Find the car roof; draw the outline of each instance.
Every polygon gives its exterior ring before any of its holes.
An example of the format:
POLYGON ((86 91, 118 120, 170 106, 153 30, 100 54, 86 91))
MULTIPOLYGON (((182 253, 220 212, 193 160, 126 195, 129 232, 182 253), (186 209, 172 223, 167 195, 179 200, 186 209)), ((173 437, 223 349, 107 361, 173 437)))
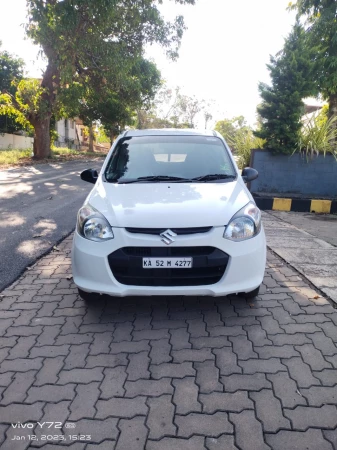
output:
POLYGON ((150 136, 167 136, 172 135, 189 136, 193 135, 204 136, 218 136, 218 132, 211 130, 185 129, 180 129, 168 128, 166 129, 153 129, 133 130, 129 130, 124 132, 123 137, 150 136))

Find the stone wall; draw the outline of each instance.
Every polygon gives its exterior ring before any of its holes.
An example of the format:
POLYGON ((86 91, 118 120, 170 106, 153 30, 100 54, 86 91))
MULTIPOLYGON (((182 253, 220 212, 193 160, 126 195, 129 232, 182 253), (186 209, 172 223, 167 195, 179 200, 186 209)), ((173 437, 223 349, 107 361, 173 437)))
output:
POLYGON ((0 134, 0 149, 25 149, 32 148, 33 146, 33 138, 25 136, 10 134, 5 134, 0 134))
POLYGON ((293 155, 285 155, 281 154, 273 155, 272 152, 264 150, 252 150, 251 167, 255 168, 259 173, 259 177, 251 183, 251 193, 295 194, 312 197, 337 197, 337 160, 330 154, 316 156, 308 161, 305 156, 303 157, 297 153, 293 155))

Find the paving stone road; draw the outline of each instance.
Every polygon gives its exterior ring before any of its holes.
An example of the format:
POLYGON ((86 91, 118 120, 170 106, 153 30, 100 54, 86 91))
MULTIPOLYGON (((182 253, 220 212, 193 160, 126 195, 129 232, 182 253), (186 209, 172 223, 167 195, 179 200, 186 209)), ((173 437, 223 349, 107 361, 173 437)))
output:
POLYGON ((69 237, 54 252, 40 260, 16 282, 2 293, 0 304, 0 445, 2 450, 21 450, 37 448, 52 450, 65 446, 72 450, 324 450, 337 449, 337 313, 326 299, 310 288, 296 272, 270 253, 264 283, 259 297, 252 302, 239 297, 219 298, 149 298, 105 299, 89 307, 79 298, 71 279, 70 256, 71 241, 69 237), (85 441, 74 440, 76 436, 84 436, 85 441))

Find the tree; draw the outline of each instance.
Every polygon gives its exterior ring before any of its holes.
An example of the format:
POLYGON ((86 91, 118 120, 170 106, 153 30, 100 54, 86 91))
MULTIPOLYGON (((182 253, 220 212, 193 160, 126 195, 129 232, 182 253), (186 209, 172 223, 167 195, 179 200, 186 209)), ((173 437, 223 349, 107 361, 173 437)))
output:
POLYGON ((236 153, 238 166, 241 169, 249 165, 252 149, 262 148, 264 143, 263 140, 254 136, 252 128, 248 126, 244 117, 242 116, 238 116, 231 119, 225 119, 216 123, 215 128, 224 138, 230 146, 232 151, 236 153))
MULTIPOLYGON (((24 63, 22 59, 17 58, 3 49, 0 53, 0 95, 15 95, 16 89, 14 83, 20 81, 23 77, 23 71, 24 63)), ((12 133, 23 128, 19 125, 8 111, 5 114, 5 108, 0 105, 0 132, 12 133)), ((1 46, 1 40, 0 42, 0 48, 1 46)))
POLYGON ((246 167, 250 165, 251 155, 251 151, 254 149, 264 148, 263 147, 265 143, 262 139, 255 136, 252 129, 248 126, 244 126, 238 130, 233 139, 231 143, 232 147, 235 149, 237 156, 237 162, 240 169, 244 169, 246 167))
POLYGON ((33 79, 23 79, 16 84, 15 83, 16 93, 13 95, 8 92, 0 95, 0 109, 3 113, 11 117, 24 128, 29 128, 34 122, 35 116, 41 108, 41 97, 43 92, 39 80, 33 79))
POLYGON ((290 8, 297 10, 298 19, 304 18, 306 26, 307 46, 316 49, 311 59, 315 62, 315 67, 313 79, 315 80, 318 91, 329 101, 329 116, 337 116, 337 34, 336 30, 337 4, 336 0, 299 0, 290 4, 290 8))
POLYGON ((208 111, 209 105, 204 100, 200 100, 194 96, 189 96, 182 93, 180 87, 171 88, 163 83, 154 100, 146 110, 144 108, 137 110, 137 128, 141 129, 148 128, 195 128, 196 123, 196 119, 203 111, 206 124, 212 117, 208 111))
POLYGON ((261 128, 254 132, 255 136, 266 140, 265 146, 275 152, 292 153, 296 148, 301 124, 300 119, 304 111, 303 99, 317 92, 313 78, 314 67, 311 61, 314 50, 309 48, 306 41, 306 34, 303 28, 297 23, 286 40, 283 50, 270 60, 268 67, 272 83, 271 87, 264 83, 259 83, 259 89, 262 101, 257 110, 261 120, 261 128))
POLYGON ((204 111, 205 127, 205 131, 207 128, 207 126, 210 120, 211 121, 213 119, 213 115, 210 112, 206 110, 207 111, 204 111))
MULTIPOLYGON (((34 116, 33 124, 35 132, 34 155, 36 159, 50 156, 50 119, 54 111, 60 91, 75 81, 81 84, 83 79, 90 84, 109 83, 111 76, 114 82, 122 86, 124 82, 124 75, 137 57, 142 55, 145 44, 158 43, 166 48, 170 57, 176 58, 180 41, 185 27, 182 15, 177 17, 174 22, 166 22, 159 12, 157 0, 71 0, 27 0, 28 14, 27 35, 42 48, 47 60, 47 66, 41 81, 41 98, 39 102, 39 109, 34 116)), ((175 0, 181 4, 194 4, 194 0, 175 0)))
MULTIPOLYGON (((133 64, 129 66, 129 70, 124 72, 123 84, 118 84, 110 75, 109 82, 102 83, 100 79, 92 80, 82 80, 82 83, 75 82, 66 88, 62 90, 59 96, 60 108, 60 115, 68 117, 73 117, 78 116, 89 128, 89 132, 92 128, 92 123, 97 120, 103 125, 112 143, 116 134, 127 124, 133 122, 134 111, 142 105, 148 104, 154 96, 160 84, 160 73, 154 63, 143 58, 144 57, 134 58, 133 64)), ((89 143, 89 151, 92 151, 93 135, 91 131, 89 143)))
POLYGON ((136 128, 140 129, 155 128, 153 129, 172 128, 188 128, 188 123, 180 124, 180 113, 178 110, 178 97, 180 93, 180 87, 169 88, 163 80, 160 88, 157 92, 155 97, 152 102, 137 109, 137 115, 136 128))
POLYGON ((204 102, 205 101, 201 101, 194 96, 189 96, 178 93, 176 112, 179 111, 178 115, 182 118, 182 121, 188 123, 190 128, 195 128, 195 122, 196 116, 203 110, 204 102))
POLYGON ((236 135, 241 128, 247 127, 245 118, 242 116, 238 116, 231 119, 225 119, 217 122, 215 126, 215 130, 219 132, 223 137, 227 141, 234 151, 236 150, 234 144, 236 135))

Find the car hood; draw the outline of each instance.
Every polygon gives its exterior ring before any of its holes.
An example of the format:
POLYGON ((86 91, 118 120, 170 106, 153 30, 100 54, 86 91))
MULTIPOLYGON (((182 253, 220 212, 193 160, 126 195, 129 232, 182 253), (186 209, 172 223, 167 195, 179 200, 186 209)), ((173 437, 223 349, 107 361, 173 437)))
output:
POLYGON ((233 215, 251 200, 248 191, 240 180, 222 183, 150 183, 116 184, 104 182, 100 176, 95 186, 86 201, 103 214, 113 227, 160 228, 180 228, 214 226, 222 226, 227 225, 233 215))

